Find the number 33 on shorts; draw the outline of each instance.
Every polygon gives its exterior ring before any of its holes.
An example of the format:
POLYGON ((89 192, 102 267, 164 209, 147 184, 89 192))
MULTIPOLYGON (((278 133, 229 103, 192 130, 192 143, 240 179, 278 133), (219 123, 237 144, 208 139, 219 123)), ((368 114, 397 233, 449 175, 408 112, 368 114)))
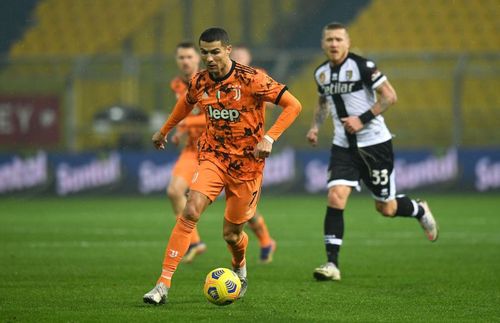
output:
POLYGON ((372 170, 371 179, 372 177, 372 184, 375 185, 385 185, 388 183, 389 179, 389 174, 387 169, 382 169, 380 170, 372 170))

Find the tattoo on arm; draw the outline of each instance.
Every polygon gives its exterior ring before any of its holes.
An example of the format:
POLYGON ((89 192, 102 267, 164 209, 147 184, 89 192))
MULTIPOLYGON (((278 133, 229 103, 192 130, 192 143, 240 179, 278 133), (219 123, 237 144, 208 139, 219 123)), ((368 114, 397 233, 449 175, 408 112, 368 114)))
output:
POLYGON ((377 93, 379 96, 379 98, 373 107, 372 112, 376 115, 378 115, 384 113, 389 107, 395 103, 397 99, 396 94, 394 90, 387 80, 378 90, 377 88, 377 93))
POLYGON ((317 107, 315 112, 314 117, 313 125, 317 127, 319 129, 321 125, 322 125, 328 114, 328 110, 326 102, 326 98, 322 97, 320 97, 318 106, 317 107))
POLYGON ((391 101, 386 98, 385 96, 381 96, 379 100, 380 114, 384 113, 389 107, 391 105, 391 101))

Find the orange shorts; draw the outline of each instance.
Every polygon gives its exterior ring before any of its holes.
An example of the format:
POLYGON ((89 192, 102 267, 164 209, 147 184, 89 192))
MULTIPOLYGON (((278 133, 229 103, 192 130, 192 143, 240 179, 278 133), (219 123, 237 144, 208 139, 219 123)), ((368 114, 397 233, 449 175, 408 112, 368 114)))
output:
POLYGON ((191 183, 194 174, 198 165, 198 155, 197 151, 183 150, 181 153, 172 170, 172 177, 180 177, 184 179, 188 185, 191 183))
POLYGON ((228 221, 235 224, 240 224, 246 222, 255 215, 256 209, 260 195, 262 180, 262 174, 251 180, 240 180, 230 176, 213 163, 207 160, 201 160, 196 173, 190 186, 190 190, 197 191, 207 196, 213 202, 224 188, 226 195, 226 205, 224 217, 228 221))

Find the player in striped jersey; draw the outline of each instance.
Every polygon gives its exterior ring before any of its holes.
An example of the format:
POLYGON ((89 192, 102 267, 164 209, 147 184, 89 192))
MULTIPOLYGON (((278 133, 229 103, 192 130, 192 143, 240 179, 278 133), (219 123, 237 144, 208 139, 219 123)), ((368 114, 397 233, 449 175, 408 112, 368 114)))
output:
POLYGON ((346 26, 339 23, 330 23, 323 28, 322 41, 322 48, 328 59, 315 70, 314 77, 318 87, 319 103, 314 115, 312 126, 307 135, 307 139, 314 147, 317 143, 319 128, 329 112, 333 115, 334 131, 328 178, 328 202, 324 224, 324 235, 327 257, 327 263, 314 270, 314 277, 319 280, 340 280, 338 256, 344 233, 344 224, 343 213, 353 187, 358 188, 360 178, 370 190, 375 201, 376 210, 386 217, 407 217, 417 219, 430 241, 436 241, 438 237, 438 226, 426 202, 412 199, 404 195, 396 195, 395 176, 393 169, 394 160, 392 146, 392 137, 381 114, 397 101, 396 93, 384 74, 379 71, 374 62, 349 52, 350 41, 346 26))

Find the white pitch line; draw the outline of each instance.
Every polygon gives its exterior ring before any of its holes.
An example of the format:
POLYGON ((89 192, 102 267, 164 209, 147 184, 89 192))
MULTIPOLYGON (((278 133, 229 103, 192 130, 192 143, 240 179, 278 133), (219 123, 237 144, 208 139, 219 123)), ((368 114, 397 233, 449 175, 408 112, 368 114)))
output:
POLYGON ((160 244, 166 244, 166 241, 87 241, 83 240, 81 241, 45 241, 29 242, 27 247, 34 248, 90 248, 113 247, 145 247, 156 246, 160 244))

